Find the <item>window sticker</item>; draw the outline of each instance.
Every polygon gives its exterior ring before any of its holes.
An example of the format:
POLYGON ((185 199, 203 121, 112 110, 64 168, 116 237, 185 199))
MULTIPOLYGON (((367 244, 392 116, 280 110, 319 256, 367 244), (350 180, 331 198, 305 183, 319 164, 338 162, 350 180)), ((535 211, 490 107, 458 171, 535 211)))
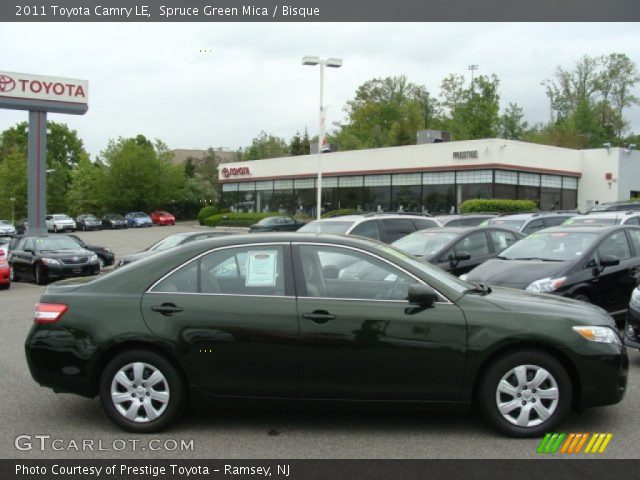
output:
POLYGON ((277 250, 264 250, 262 251, 252 251, 248 252, 248 260, 246 281, 245 285, 248 287, 257 286, 276 286, 276 270, 277 250))

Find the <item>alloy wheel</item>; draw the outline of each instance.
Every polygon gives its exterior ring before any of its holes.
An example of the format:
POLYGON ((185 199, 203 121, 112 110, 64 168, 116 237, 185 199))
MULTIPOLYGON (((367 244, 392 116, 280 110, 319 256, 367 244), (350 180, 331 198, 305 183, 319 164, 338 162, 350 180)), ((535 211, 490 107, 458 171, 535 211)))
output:
POLYGON ((119 369, 112 379, 110 393, 112 402, 118 413, 128 420, 139 423, 146 423, 157 419, 165 412, 170 400, 169 384, 163 373, 157 368, 147 363, 141 362, 134 362, 126 365, 119 369))
POLYGON ((495 394, 495 401, 501 416, 510 423, 519 427, 528 428, 537 426, 543 423, 553 415, 557 408, 560 400, 560 393, 557 381, 549 371, 537 365, 519 365, 508 371, 498 383, 495 394))

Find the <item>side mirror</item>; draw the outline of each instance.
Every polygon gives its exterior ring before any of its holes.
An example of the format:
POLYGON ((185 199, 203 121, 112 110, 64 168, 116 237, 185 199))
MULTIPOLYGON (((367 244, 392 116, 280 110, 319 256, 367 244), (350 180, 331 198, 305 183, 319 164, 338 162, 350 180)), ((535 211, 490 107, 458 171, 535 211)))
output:
POLYGON ((605 267, 610 267, 619 265, 620 261, 618 258, 612 255, 604 255, 600 260, 600 267, 604 268, 605 267))
POLYGON ((436 301, 438 296, 436 292, 430 286, 426 285, 418 284, 410 285, 408 289, 408 296, 407 298, 410 304, 416 304, 422 307, 431 307, 436 301))
POLYGON ((465 261, 470 259, 471 257, 470 253, 466 251, 462 251, 457 253, 456 252, 455 259, 457 261, 465 261))

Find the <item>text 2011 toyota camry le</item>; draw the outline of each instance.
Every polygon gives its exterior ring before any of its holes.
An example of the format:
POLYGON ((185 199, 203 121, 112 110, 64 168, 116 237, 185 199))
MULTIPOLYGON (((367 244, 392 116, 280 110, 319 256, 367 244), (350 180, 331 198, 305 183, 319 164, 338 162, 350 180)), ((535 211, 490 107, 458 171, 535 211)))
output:
POLYGON ((199 241, 148 258, 86 283, 48 286, 35 310, 34 323, 26 341, 26 354, 32 376, 40 385, 89 397, 100 396, 106 415, 119 426, 133 432, 155 432, 170 425, 188 405, 246 399, 265 404, 275 399, 291 402, 351 405, 358 409, 375 404, 404 410, 410 407, 465 409, 477 403, 487 419, 508 436, 530 437, 554 430, 570 410, 618 403, 625 393, 628 359, 611 317, 601 308, 569 299, 467 283, 385 244, 351 237, 296 234, 267 234, 259 236, 235 236, 199 241), (342 269, 361 261, 382 272, 372 280, 340 275, 342 269))

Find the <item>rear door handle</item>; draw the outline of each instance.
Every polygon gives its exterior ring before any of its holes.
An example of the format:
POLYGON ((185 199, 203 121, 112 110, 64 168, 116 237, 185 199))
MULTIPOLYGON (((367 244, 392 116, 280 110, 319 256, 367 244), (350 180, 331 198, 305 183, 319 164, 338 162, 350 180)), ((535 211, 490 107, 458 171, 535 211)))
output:
POLYGON ((155 305, 151 306, 151 310, 157 312, 161 313, 163 315, 167 316, 171 316, 175 314, 183 311, 183 309, 171 303, 164 303, 161 305, 155 305))
POLYGON ((311 320, 316 323, 323 324, 329 321, 337 318, 337 316, 329 313, 323 310, 317 310, 311 313, 305 313, 301 315, 303 318, 311 320))

